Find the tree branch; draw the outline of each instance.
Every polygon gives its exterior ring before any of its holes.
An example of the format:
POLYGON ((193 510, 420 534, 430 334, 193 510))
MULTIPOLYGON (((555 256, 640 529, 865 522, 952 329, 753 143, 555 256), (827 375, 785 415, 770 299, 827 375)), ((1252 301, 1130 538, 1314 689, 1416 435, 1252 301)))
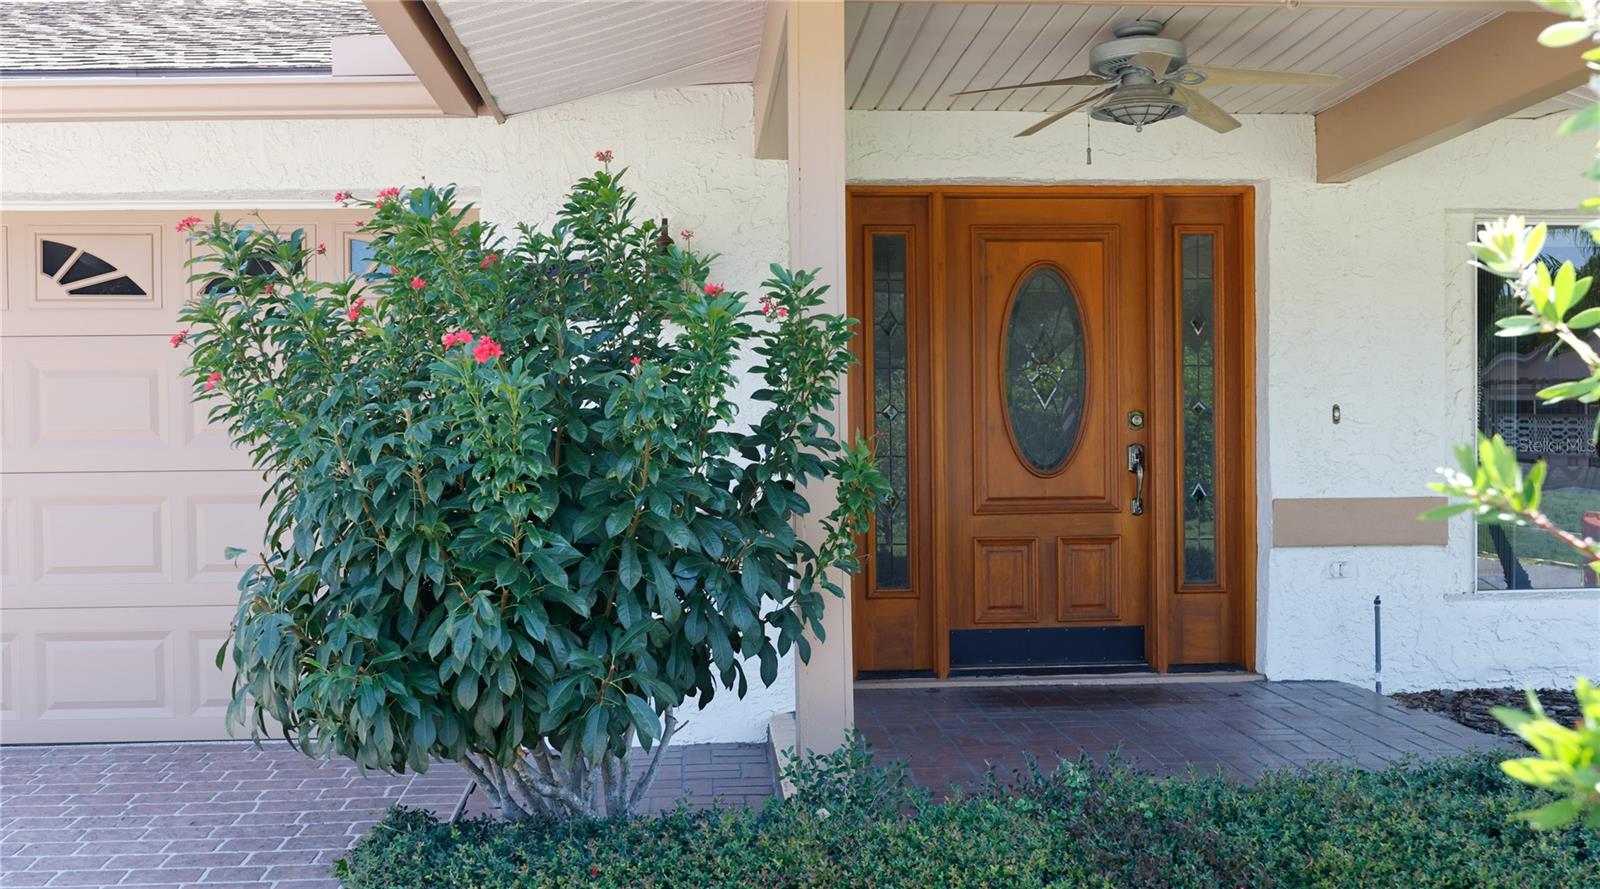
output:
POLYGON ((634 787, 628 802, 629 810, 636 809, 654 783, 663 755, 672 737, 681 726, 675 715, 675 710, 669 708, 664 715, 664 730, 646 770, 634 787))

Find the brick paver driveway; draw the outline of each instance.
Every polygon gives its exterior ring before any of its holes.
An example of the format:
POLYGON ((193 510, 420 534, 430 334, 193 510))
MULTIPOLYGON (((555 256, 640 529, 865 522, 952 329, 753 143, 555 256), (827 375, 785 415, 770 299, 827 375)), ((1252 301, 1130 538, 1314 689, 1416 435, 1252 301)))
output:
MULTIPOLYGON (((394 803, 449 813, 465 786, 465 775, 456 765, 438 766, 422 776, 363 775, 346 761, 314 762, 279 741, 259 749, 245 742, 46 746, 0 748, 0 886, 135 886, 334 887, 327 868, 394 803)), ((766 744, 705 744, 670 748, 647 805, 666 808, 682 797, 693 804, 760 804, 774 794, 774 776, 766 744)))
POLYGON ((1004 772, 1024 767, 1030 758, 1046 767, 1085 754, 1101 759, 1119 749, 1123 758, 1160 775, 1182 775, 1191 767, 1208 774, 1220 768, 1229 777, 1247 781, 1267 769, 1299 767, 1312 762, 1336 760, 1376 768, 1408 754, 1420 756, 1451 754, 1497 747, 1497 740, 1437 715, 1407 708, 1369 690, 1337 682, 1176 682, 1124 685, 1022 685, 857 688, 855 698, 857 722, 880 762, 904 761, 912 780, 938 790, 953 784, 975 786, 991 764, 1004 772))

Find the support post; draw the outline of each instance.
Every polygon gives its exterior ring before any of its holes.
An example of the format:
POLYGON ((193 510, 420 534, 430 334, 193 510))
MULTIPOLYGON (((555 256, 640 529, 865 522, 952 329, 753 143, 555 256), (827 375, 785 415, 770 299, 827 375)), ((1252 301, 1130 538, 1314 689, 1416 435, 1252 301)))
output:
MULTIPOLYGON (((785 74, 790 203, 790 262, 797 269, 820 269, 818 281, 828 285, 826 312, 845 312, 845 49, 844 4, 838 0, 802 0, 789 3, 785 23, 785 74)), ((828 751, 840 745, 854 720, 850 597, 828 599, 824 618, 825 642, 813 644, 809 663, 797 664, 796 717, 799 750, 828 751)), ((804 491, 812 512, 800 530, 814 542, 821 539, 820 517, 831 513, 838 499, 832 485, 811 485, 804 491)), ((848 430, 846 397, 842 394, 830 418, 842 435, 848 430)), ((849 590, 849 578, 841 575, 833 578, 849 590)))

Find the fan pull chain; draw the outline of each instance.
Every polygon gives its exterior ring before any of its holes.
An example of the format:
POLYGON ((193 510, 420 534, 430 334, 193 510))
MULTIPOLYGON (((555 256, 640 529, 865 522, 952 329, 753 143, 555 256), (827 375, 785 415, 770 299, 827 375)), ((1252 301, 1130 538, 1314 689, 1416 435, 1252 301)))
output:
POLYGON ((1092 129, 1091 125, 1092 119, 1089 114, 1085 114, 1086 128, 1086 166, 1092 166, 1092 129))

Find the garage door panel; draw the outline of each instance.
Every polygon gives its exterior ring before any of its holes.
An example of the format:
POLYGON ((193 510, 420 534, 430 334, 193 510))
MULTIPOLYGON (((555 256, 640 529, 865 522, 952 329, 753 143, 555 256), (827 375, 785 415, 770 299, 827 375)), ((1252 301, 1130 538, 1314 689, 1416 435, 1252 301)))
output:
MULTIPOLYGON (((243 564, 223 555, 230 546, 256 551, 267 519, 259 500, 266 485, 221 427, 208 423, 208 405, 193 402, 192 383, 181 375, 190 353, 170 344, 182 307, 205 285, 189 281, 194 246, 175 227, 185 215, 211 220, 216 210, 198 207, 142 210, 6 212, 0 220, 0 601, 0 743, 209 739, 227 737, 223 721, 231 692, 231 675, 214 664, 233 616, 243 564)), ((312 276, 327 280, 370 268, 370 246, 355 230, 370 210, 309 206, 272 210, 225 209, 221 216, 286 231, 302 227, 308 244, 327 247, 310 258, 312 276)))
POLYGON ((267 519, 259 502, 264 484, 250 472, 197 472, 189 473, 32 473, 7 476, 6 485, 14 531, 6 536, 11 558, 5 592, 5 608, 86 608, 123 609, 175 605, 229 605, 236 601, 236 584, 244 566, 223 555, 230 546, 257 550, 267 519))
MULTIPOLYGON (((102 335, 142 334, 168 336, 177 330, 180 308, 202 285, 187 279, 202 268, 185 265, 196 251, 175 225, 186 215, 198 215, 209 221, 215 211, 174 209, 115 213, 85 212, 7 212, 4 230, 4 269, 0 271, 0 304, 7 336, 102 335)), ((351 263, 343 234, 364 215, 360 210, 292 210, 263 212, 265 222, 285 234, 302 228, 307 244, 328 243, 328 254, 312 256, 312 275, 322 279, 338 278, 351 263)), ((223 217, 249 223, 252 213, 243 210, 222 210, 223 217)))
POLYGON ((182 740, 227 738, 224 716, 231 687, 231 664, 218 669, 214 655, 232 617, 232 608, 215 606, 191 608, 107 609, 7 609, 6 675, 0 682, 8 691, 7 709, 0 711, 0 741, 7 743, 41 743, 92 740, 182 740))
POLYGON ((185 351, 173 349, 164 337, 39 337, 7 338, 1 360, 6 390, 3 467, 6 473, 33 472, 164 471, 250 468, 248 454, 231 444, 223 427, 207 423, 208 405, 191 399, 191 382, 181 375, 188 357, 185 351))

